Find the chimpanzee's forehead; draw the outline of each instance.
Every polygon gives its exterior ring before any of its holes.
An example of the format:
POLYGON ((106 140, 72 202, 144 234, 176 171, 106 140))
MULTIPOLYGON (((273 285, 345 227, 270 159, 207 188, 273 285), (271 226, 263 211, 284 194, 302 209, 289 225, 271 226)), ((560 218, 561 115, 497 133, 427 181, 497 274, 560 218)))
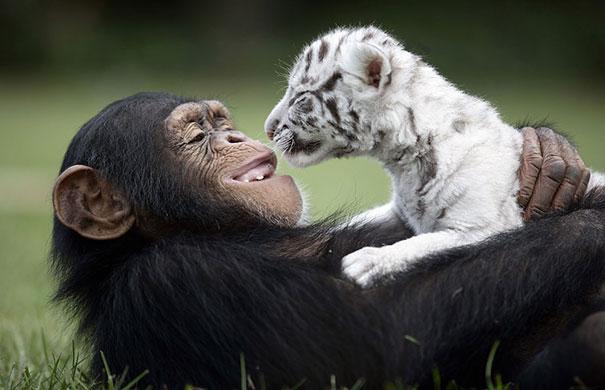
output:
POLYGON ((176 107, 173 110, 165 120, 165 128, 171 133, 178 133, 184 130, 188 123, 198 121, 202 118, 207 115, 209 110, 208 105, 201 102, 187 102, 176 107))
POLYGON ((205 120, 212 121, 218 117, 230 121, 231 117, 229 112, 227 109, 221 102, 213 100, 204 100, 202 101, 194 101, 181 104, 174 108, 165 120, 165 127, 170 132, 182 132, 190 122, 202 122, 205 120))

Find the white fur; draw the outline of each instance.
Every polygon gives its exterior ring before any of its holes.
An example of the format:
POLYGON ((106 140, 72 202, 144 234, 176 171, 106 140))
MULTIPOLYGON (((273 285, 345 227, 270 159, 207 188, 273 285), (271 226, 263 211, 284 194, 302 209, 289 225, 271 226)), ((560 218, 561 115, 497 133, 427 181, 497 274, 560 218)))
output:
MULTIPOLYGON (((295 135, 306 141, 322 141, 319 150, 310 154, 286 154, 286 158, 295 165, 303 166, 317 163, 327 158, 341 155, 336 152, 346 147, 349 155, 369 155, 381 161, 392 178, 393 197, 389 204, 369 211, 355 218, 354 222, 387 221, 392 218, 402 218, 418 236, 380 248, 364 248, 343 258, 344 272, 366 287, 378 276, 404 270, 415 260, 434 252, 478 242, 491 235, 522 226, 521 210, 516 201, 519 184, 517 175, 522 147, 522 136, 518 131, 502 121, 498 113, 489 103, 460 91, 414 54, 407 52, 399 43, 382 31, 371 27, 353 30, 339 29, 331 32, 310 45, 297 60, 290 77, 288 91, 267 119, 266 128, 276 123, 284 129, 278 135, 285 144, 295 135), (357 137, 352 141, 342 137, 328 121, 320 120, 316 129, 296 127, 293 121, 321 115, 330 117, 324 106, 317 105, 311 113, 303 115, 296 105, 288 107, 290 99, 319 86, 335 72, 341 72, 343 77, 334 89, 321 96, 337 100, 342 127, 350 126, 351 120, 345 114, 352 109, 359 114, 357 137), (330 59, 314 60, 308 71, 304 71, 306 50, 312 48, 316 54, 323 39, 330 46, 330 59), (367 64, 376 59, 383 62, 380 85, 376 88, 367 83, 367 64), (303 82, 305 75, 311 82, 303 82)), ((276 138, 278 148, 281 140, 276 138)))

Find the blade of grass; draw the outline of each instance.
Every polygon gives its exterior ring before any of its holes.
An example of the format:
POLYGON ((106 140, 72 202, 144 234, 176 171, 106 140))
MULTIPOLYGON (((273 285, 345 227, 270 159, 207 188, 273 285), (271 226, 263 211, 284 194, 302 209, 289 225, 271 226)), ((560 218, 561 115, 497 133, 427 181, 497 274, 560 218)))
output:
POLYGON ((363 378, 359 378, 353 385, 350 390, 358 390, 362 389, 365 384, 365 379, 363 378))
POLYGON ((109 390, 113 390, 115 389, 114 384, 113 377, 111 373, 109 368, 108 363, 103 352, 101 351, 100 350, 100 354, 103 365, 107 375, 107 382, 108 388, 109 390))
POLYGON ((247 383, 246 379, 247 375, 246 376, 245 358, 243 353, 240 353, 240 365, 241 385, 241 390, 246 390, 247 388, 247 383))
POLYGON ((136 385, 143 377, 149 373, 149 372, 150 371, 146 370, 140 374, 131 381, 125 386, 121 389, 124 390, 128 390, 136 385))
POLYGON ((488 356, 485 372, 486 383, 488 390, 496 390, 496 387, 493 382, 492 374, 492 370, 496 352, 499 346, 500 341, 496 341, 493 345, 488 356))

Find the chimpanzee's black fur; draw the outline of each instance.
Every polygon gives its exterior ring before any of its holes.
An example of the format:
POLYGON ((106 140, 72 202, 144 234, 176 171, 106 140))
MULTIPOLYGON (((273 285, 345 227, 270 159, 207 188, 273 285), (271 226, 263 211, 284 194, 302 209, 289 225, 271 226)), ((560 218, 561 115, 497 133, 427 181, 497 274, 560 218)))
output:
POLYGON ((160 240, 146 240, 134 230, 118 240, 96 242, 79 236, 54 219, 52 261, 60 283, 56 298, 67 303, 79 317, 82 332, 92 344, 94 375, 103 374, 99 351, 103 351, 114 374, 128 368, 130 378, 148 369, 141 383, 180 389, 185 383, 207 388, 235 388, 240 381, 240 353, 245 357, 247 372, 259 388, 263 382, 270 388, 294 384, 305 378, 306 388, 320 388, 334 375, 339 385, 351 385, 362 376, 373 389, 384 381, 402 377, 404 382, 431 385, 431 370, 437 365, 443 377, 467 385, 484 386, 484 367, 491 345, 501 339, 497 369, 511 381, 525 362, 561 329, 555 323, 566 323, 578 309, 590 303, 605 278, 605 195, 595 192, 588 196, 579 209, 568 214, 543 218, 511 233, 501 234, 484 243, 425 258, 413 270, 365 291, 339 276, 340 257, 363 246, 389 244, 411 235, 404 226, 356 226, 338 230, 329 222, 301 228, 280 228, 258 221, 237 224, 233 216, 238 210, 225 210, 205 193, 198 198, 162 160, 158 133, 167 114, 186 99, 163 93, 144 93, 113 103, 81 128, 67 151, 61 170, 75 164, 88 164, 125 191, 135 206, 186 228, 160 240))

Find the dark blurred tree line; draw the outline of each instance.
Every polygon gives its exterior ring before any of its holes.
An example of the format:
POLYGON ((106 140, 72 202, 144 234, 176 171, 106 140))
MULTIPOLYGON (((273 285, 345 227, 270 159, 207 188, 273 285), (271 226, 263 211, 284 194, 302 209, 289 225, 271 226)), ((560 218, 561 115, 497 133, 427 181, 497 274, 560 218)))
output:
POLYGON ((300 1, 294 2, 261 0, 173 1, 155 2, 148 0, 0 0, 0 70, 7 72, 65 72, 121 69, 126 66, 144 71, 220 71, 275 72, 280 59, 287 63, 303 44, 321 32, 338 25, 377 24, 392 32, 412 50, 428 57, 430 62, 463 73, 470 62, 487 74, 502 72, 509 74, 549 74, 587 79, 605 79, 605 0, 584 1, 416 1, 300 1))

